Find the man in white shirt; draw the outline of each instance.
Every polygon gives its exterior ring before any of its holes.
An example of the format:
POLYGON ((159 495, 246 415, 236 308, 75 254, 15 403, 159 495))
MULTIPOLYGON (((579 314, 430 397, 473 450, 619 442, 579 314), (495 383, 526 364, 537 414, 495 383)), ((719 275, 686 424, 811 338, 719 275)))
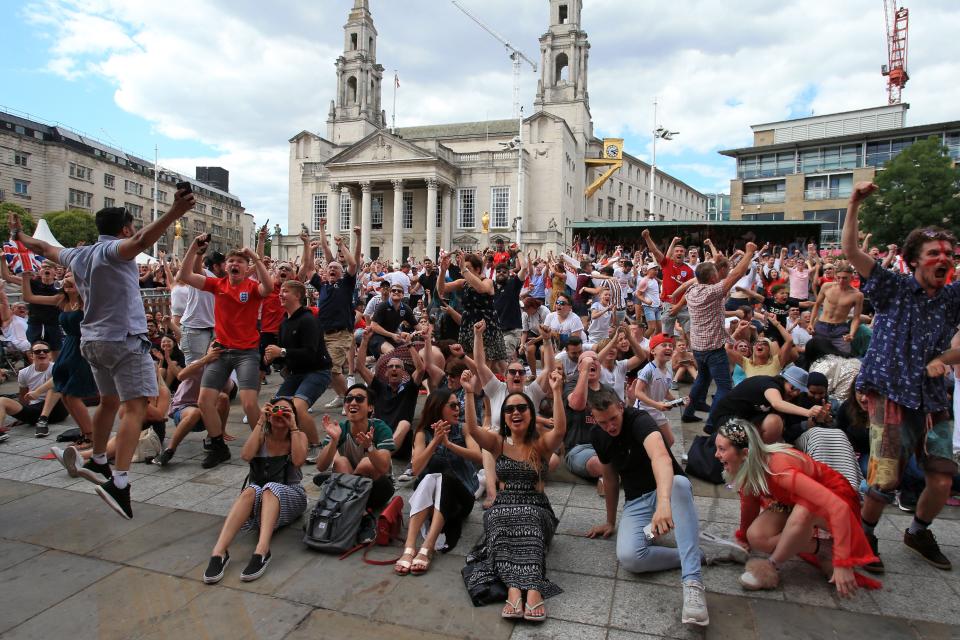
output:
POLYGON ((27 307, 25 303, 20 302, 10 305, 5 291, 0 286, 0 322, 2 322, 2 331, 3 339, 7 344, 7 352, 12 355, 23 355, 30 349, 30 343, 26 336, 27 326, 27 307))
POLYGON ((384 274, 382 278, 387 281, 392 285, 400 286, 403 290, 403 299, 409 300, 409 292, 411 284, 407 271, 409 271, 409 265, 405 264, 395 263, 393 266, 393 271, 384 274))
POLYGON ((50 345, 42 341, 37 341, 31 347, 34 363, 18 372, 19 395, 18 399, 0 397, 0 426, 8 415, 14 417, 20 422, 35 425, 35 434, 38 438, 48 436, 48 422, 59 422, 66 418, 67 412, 62 402, 58 401, 49 416, 43 414, 44 403, 49 386, 45 384, 52 378, 52 362, 50 345))
MULTIPOLYGON (((214 335, 214 295, 187 285, 183 288, 188 290, 184 309, 180 321, 182 336, 180 346, 185 358, 185 364, 189 364, 205 355, 214 335)), ((195 264, 183 264, 181 269, 192 269, 196 273, 201 273, 207 277, 218 278, 226 275, 224 266, 226 259, 222 253, 214 251, 201 262, 206 268, 200 269, 202 254, 197 256, 195 264)))

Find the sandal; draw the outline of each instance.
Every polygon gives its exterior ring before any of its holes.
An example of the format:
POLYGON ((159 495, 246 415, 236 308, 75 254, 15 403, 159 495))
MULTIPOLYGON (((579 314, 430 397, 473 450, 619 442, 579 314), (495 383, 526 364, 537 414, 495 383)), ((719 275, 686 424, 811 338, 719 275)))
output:
POLYGON ((521 608, 522 597, 518 597, 515 603, 507 600, 500 616, 505 619, 521 619, 524 617, 521 608))
POLYGON ((395 574, 402 576, 410 574, 411 562, 415 553, 414 549, 409 547, 404 549, 402 556, 395 564, 394 570, 395 574), (410 556, 410 560, 404 560, 406 556, 410 556))
POLYGON ((411 574, 419 576, 425 574, 429 569, 431 562, 431 556, 430 551, 425 547, 421 547, 414 559, 410 572, 411 574), (425 561, 420 559, 421 557, 425 558, 425 561))
POLYGON ((532 622, 541 622, 545 621, 547 616, 546 614, 545 603, 542 598, 539 602, 533 605, 526 603, 524 605, 525 610, 522 616, 524 620, 532 622), (537 614, 533 613, 537 608, 541 609, 541 613, 537 614))

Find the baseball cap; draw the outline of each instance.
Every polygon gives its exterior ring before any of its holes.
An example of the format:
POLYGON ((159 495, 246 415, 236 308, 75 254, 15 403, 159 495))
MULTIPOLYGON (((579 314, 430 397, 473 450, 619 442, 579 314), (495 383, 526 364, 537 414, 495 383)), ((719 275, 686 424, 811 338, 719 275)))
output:
POLYGON ((807 387, 808 373, 799 367, 794 365, 790 365, 783 370, 780 374, 780 376, 794 387, 803 392, 807 392, 807 387))
POLYGON ((649 342, 649 351, 652 353, 656 348, 658 346, 664 343, 668 343, 673 344, 674 342, 673 338, 669 335, 664 333, 654 335, 649 342))
POLYGON ((644 270, 647 271, 653 268, 657 268, 660 266, 655 262, 649 262, 644 266, 644 270))
POLYGON ((208 268, 212 266, 212 265, 224 263, 226 259, 224 255, 218 251, 214 251, 208 256, 204 260, 204 265, 208 268))

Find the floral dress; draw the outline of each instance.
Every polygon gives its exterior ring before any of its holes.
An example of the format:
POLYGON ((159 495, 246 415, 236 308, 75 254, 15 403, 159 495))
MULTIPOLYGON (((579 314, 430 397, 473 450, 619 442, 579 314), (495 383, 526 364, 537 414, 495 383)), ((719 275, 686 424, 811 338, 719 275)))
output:
POLYGON ((474 325, 482 319, 487 323, 483 336, 486 359, 490 361, 507 360, 506 350, 498 317, 494 308, 494 296, 480 293, 465 282, 462 294, 462 320, 459 333, 459 341, 468 355, 472 355, 473 351, 474 325))

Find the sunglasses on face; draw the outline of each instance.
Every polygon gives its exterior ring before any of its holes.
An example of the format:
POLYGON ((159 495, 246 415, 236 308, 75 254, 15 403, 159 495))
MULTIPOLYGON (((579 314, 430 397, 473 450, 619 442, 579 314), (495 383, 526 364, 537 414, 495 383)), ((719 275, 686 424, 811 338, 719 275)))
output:
POLYGON ((508 368, 507 373, 515 376, 524 375, 525 371, 526 370, 520 369, 509 369, 508 368))
POLYGON ((390 289, 390 292, 393 293, 403 293, 403 290, 401 289, 390 289))
POLYGON ((51 349, 33 349, 32 352, 37 355, 46 354, 50 353, 51 349))
POLYGON ((455 401, 450 401, 446 406, 452 409, 457 409, 458 411, 460 407, 459 402, 455 401))
POLYGON ((273 414, 291 414, 292 412, 288 406, 284 405, 272 405, 269 411, 273 414))
POLYGON ((512 405, 506 405, 504 408, 504 414, 512 414, 516 412, 525 413, 529 410, 529 406, 526 404, 516 404, 512 405))
POLYGON ((354 403, 360 404, 364 403, 368 399, 363 395, 348 395, 344 397, 344 404, 349 404, 354 403))
POLYGON ((555 303, 556 306, 566 306, 567 304, 567 302, 560 300, 555 303))

